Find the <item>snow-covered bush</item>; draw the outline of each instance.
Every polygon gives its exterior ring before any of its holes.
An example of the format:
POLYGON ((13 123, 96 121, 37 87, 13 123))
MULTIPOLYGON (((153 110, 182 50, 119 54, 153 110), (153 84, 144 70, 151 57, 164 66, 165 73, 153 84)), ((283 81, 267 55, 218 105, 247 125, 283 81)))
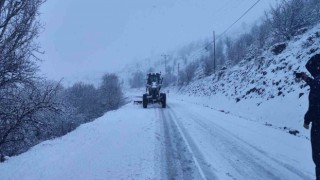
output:
POLYGON ((145 74, 140 71, 137 71, 132 74, 132 78, 129 79, 129 83, 131 88, 139 88, 144 86, 145 84, 145 74))
POLYGON ((176 83, 177 79, 176 74, 175 76, 173 70, 172 66, 167 66, 165 70, 165 73, 163 77, 164 78, 163 83, 163 87, 168 87, 166 86, 172 85, 176 83))
POLYGON ((198 67, 198 63, 194 62, 190 63, 189 63, 186 67, 184 71, 185 71, 185 78, 181 78, 184 79, 186 84, 189 84, 192 80, 194 77, 196 71, 198 67))
POLYGON ((71 87, 65 90, 66 97, 68 104, 69 104, 73 107, 74 107, 77 112, 76 114, 82 115, 85 119, 86 120, 83 120, 87 122, 103 115, 103 108, 101 107, 99 93, 98 95, 98 91, 93 85, 80 82, 78 82, 71 87))
POLYGON ((41 82, 35 82, 30 85, 20 85, 17 89, 16 87, 3 89, 0 90, 1 97, 0 102, 1 106, 0 111, 0 152, 6 155, 11 155, 22 152, 27 148, 39 142, 39 140, 45 139, 51 136, 53 126, 50 125, 57 123, 50 120, 56 120, 48 117, 52 113, 59 113, 62 109, 62 103, 57 95, 60 90, 60 86, 59 83, 55 83, 44 81, 41 82))
POLYGON ((123 95, 121 86, 119 80, 118 76, 114 74, 105 74, 102 79, 102 82, 99 88, 98 87, 99 94, 99 98, 103 108, 105 111, 114 110, 120 107, 123 103, 123 95))
POLYGON ((290 0, 292 1, 281 0, 275 7, 271 7, 270 11, 267 15, 267 22, 271 25, 273 34, 273 39, 277 42, 286 40, 290 40, 293 37, 298 34, 300 29, 310 26, 314 23, 314 19, 310 12, 316 7, 309 7, 310 1, 302 0, 290 0))

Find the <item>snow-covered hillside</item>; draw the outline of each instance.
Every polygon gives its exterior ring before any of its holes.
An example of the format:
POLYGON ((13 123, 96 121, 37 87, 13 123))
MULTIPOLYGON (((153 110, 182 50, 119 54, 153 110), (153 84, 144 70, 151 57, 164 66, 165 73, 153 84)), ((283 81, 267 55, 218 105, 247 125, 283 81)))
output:
POLYGON ((296 129, 304 135, 308 135, 308 132, 302 129, 303 117, 307 107, 307 100, 308 88, 303 82, 299 82, 295 79, 294 72, 306 71, 304 66, 309 58, 313 55, 320 52, 320 24, 302 35, 295 37, 292 41, 284 43, 286 47, 282 52, 278 54, 274 52, 276 45, 267 49, 259 56, 249 56, 231 69, 220 71, 215 75, 199 79, 195 78, 195 80, 187 86, 176 89, 178 95, 190 96, 193 102, 224 111, 239 116, 245 117, 254 121, 258 121, 264 124, 289 131, 289 129, 296 129))

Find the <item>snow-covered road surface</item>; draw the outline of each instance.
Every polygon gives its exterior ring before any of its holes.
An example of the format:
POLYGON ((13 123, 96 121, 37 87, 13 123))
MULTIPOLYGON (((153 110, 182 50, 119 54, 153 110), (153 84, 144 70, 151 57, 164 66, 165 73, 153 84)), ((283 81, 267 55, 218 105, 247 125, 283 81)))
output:
POLYGON ((312 161, 310 157, 310 145, 308 141, 256 123, 251 121, 237 118, 210 109, 181 102, 173 101, 170 105, 168 109, 164 110, 171 118, 170 119, 178 126, 191 148, 191 153, 199 163, 199 166, 202 170, 206 179, 293 179, 312 179, 312 161))
POLYGON ((11 158, 7 162, 0 164, 0 179, 9 180, 84 179, 204 179, 210 180, 219 179, 225 180, 272 179, 290 180, 310 179, 314 177, 309 140, 293 136, 282 131, 265 126, 261 124, 198 105, 172 99, 169 97, 168 106, 165 110, 156 105, 150 105, 147 110, 138 105, 131 103, 116 111, 110 112, 93 122, 83 125, 76 130, 61 138, 41 143, 25 153, 11 158))

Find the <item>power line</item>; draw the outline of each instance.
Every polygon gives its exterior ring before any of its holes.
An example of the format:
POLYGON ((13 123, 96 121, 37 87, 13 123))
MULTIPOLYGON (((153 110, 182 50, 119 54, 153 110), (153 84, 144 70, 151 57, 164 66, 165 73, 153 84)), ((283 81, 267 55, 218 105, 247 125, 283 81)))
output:
POLYGON ((229 30, 238 22, 251 10, 262 0, 258 0, 246 11, 244 12, 246 13, 244 13, 232 24, 224 31, 216 38, 219 39, 221 37, 229 30))
MULTIPOLYGON (((227 28, 218 36, 217 36, 216 40, 220 39, 224 34, 228 31, 237 23, 250 11, 262 0, 258 0, 248 9, 233 23, 227 28)), ((215 42, 210 42, 210 43, 205 46, 205 47, 198 50, 194 53, 193 54, 190 58, 194 58, 197 54, 204 50, 208 50, 206 49, 214 43, 215 42)))
POLYGON ((228 1, 216 11, 213 13, 213 16, 215 16, 215 15, 220 13, 222 11, 226 9, 226 7, 230 7, 230 4, 233 3, 231 2, 235 0, 230 0, 228 1))
MULTIPOLYGON (((204 50, 207 50, 208 47, 212 45, 213 42, 211 42, 208 44, 203 48, 204 47, 200 48, 193 53, 192 52, 193 56, 192 54, 189 58, 192 58, 199 53, 204 50)), ((231 4, 233 0, 228 0, 223 6, 219 8, 219 10, 215 11, 217 12, 213 14, 215 15, 220 13, 218 12, 220 12, 224 9, 230 4, 231 4)))

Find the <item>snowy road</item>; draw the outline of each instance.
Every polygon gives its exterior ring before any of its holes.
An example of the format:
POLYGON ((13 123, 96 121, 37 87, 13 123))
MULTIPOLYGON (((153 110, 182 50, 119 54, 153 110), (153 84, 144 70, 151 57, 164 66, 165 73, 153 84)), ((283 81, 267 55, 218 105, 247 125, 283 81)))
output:
MULTIPOLYGON (((190 162, 189 168, 183 167, 170 167, 171 158, 167 166, 175 172, 179 172, 188 169, 192 172, 186 171, 184 173, 176 174, 167 173, 170 177, 177 176, 177 179, 185 179, 185 173, 189 178, 191 173, 195 179, 298 179, 312 179, 312 174, 304 169, 303 165, 297 161, 297 158, 312 160, 306 156, 309 148, 308 142, 276 130, 245 120, 229 116, 229 115, 199 106, 192 105, 177 101, 173 101, 166 110, 159 110, 162 115, 159 119, 164 121, 164 127, 170 126, 173 132, 176 129, 174 133, 167 132, 163 133, 178 142, 183 145, 178 152, 183 154, 182 162, 190 162), (294 144, 289 141, 296 141, 294 144)), ((172 150, 171 145, 167 143, 165 148, 173 154, 175 149, 172 150)))
POLYGON ((8 180, 73 179, 184 179, 205 179, 209 180, 220 179, 224 180, 273 179, 290 180, 313 179, 313 166, 310 153, 310 142, 305 139, 296 137, 291 135, 255 122, 243 119, 215 110, 183 101, 174 100, 169 97, 168 108, 163 109, 156 105, 150 105, 147 110, 131 103, 116 111, 108 113, 94 122, 86 124, 63 137, 41 143, 22 155, 15 157, 4 163, 0 164, 0 179, 8 180))

